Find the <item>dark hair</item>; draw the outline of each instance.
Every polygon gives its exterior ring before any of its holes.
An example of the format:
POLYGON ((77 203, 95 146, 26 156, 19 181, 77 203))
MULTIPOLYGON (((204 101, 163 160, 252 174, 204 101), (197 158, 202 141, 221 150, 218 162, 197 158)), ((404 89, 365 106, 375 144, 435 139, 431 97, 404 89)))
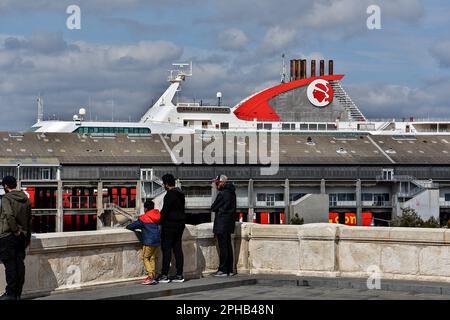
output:
POLYGON ((154 202, 151 200, 146 200, 144 204, 144 208, 146 212, 147 211, 154 209, 154 202))
POLYGON ((171 174, 166 174, 162 176, 162 178, 163 184, 167 184, 169 186, 175 186, 175 179, 173 175, 171 174))
POLYGON ((2 180, 2 184, 4 187, 8 187, 10 189, 15 189, 17 186, 17 181, 15 177, 11 176, 5 176, 2 180))

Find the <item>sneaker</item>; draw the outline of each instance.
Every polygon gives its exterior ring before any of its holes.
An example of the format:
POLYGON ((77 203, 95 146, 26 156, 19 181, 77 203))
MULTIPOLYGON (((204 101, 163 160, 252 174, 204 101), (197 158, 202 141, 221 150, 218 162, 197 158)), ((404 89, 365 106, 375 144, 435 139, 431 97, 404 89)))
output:
POLYGON ((7 295, 6 293, 2 293, 4 294, 0 295, 0 300, 16 300, 16 297, 14 296, 7 295))
POLYGON ((212 275, 215 277, 227 277, 228 275, 228 274, 221 271, 218 271, 212 275))
POLYGON ((146 278, 145 278, 143 282, 140 284, 145 285, 150 285, 154 283, 155 282, 156 282, 155 280, 149 277, 148 277, 146 278))
POLYGON ((160 277, 158 282, 163 283, 167 283, 171 282, 171 281, 167 275, 163 275, 160 277))
POLYGON ((183 276, 181 275, 176 275, 172 280, 172 282, 179 283, 181 283, 185 281, 183 276))
POLYGON ((227 274, 229 276, 236 276, 237 274, 237 272, 232 272, 227 274))

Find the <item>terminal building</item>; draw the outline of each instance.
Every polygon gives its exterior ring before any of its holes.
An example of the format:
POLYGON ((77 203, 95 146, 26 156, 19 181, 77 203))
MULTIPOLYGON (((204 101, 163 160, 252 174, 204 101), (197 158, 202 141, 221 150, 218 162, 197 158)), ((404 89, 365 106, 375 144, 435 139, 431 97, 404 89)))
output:
MULTIPOLYGON (((274 175, 261 175, 261 168, 268 164, 252 163, 236 164, 178 163, 174 157, 174 145, 169 134, 129 133, 90 134, 86 133, 18 133, 0 132, 0 176, 12 175, 18 178, 19 185, 30 197, 33 209, 33 229, 35 233, 89 230, 111 227, 142 212, 142 200, 161 197, 164 192, 159 178, 166 173, 173 173, 185 194, 188 223, 195 224, 211 221, 210 206, 216 191, 211 182, 217 174, 225 174, 236 185, 238 210, 236 220, 270 224, 289 224, 296 214, 307 222, 329 222, 356 225, 388 226, 392 218, 400 214, 402 208, 413 208, 424 218, 435 217, 445 223, 450 217, 450 139, 448 135, 381 135, 358 133, 283 133, 278 136, 279 167, 274 175)), ((248 144, 244 137, 242 144, 248 144)))

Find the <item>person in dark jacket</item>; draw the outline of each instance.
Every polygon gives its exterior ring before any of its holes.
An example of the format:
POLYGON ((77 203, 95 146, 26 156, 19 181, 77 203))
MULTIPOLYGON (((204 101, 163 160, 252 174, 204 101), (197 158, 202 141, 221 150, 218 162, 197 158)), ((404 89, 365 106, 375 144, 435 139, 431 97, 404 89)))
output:
POLYGON ((183 272, 184 258, 182 248, 182 237, 185 227, 186 218, 185 211, 185 197, 181 189, 175 187, 175 180, 174 176, 170 174, 166 174, 162 178, 164 186, 167 192, 163 201, 163 206, 161 210, 161 242, 163 259, 162 264, 161 276, 158 281, 162 283, 175 282, 184 282, 183 272), (172 251, 174 252, 176 263, 176 276, 171 280, 168 275, 169 273, 172 251))
POLYGON ((155 278, 156 264, 156 259, 158 254, 160 243, 160 232, 158 224, 160 220, 160 211, 154 208, 154 202, 148 199, 144 204, 145 213, 136 221, 128 225, 126 228, 133 231, 137 229, 141 229, 141 238, 143 245, 143 261, 148 277, 141 283, 144 285, 153 285, 158 283, 155 278))
POLYGON ((15 178, 11 176, 7 176, 3 178, 2 183, 5 193, 2 199, 2 206, 0 212, 0 261, 5 265, 6 287, 6 292, 0 298, 2 300, 17 300, 21 298, 22 291, 25 280, 25 251, 30 242, 31 236, 31 206, 29 198, 23 191, 17 190, 17 182, 15 178))
POLYGON ((236 200, 235 186, 229 182, 227 176, 223 175, 219 175, 214 181, 216 186, 219 191, 215 200, 211 207, 211 211, 215 213, 213 232, 217 239, 219 247, 219 266, 218 270, 213 276, 221 277, 234 275, 233 268, 233 250, 231 240, 231 234, 234 234, 235 226, 236 200))

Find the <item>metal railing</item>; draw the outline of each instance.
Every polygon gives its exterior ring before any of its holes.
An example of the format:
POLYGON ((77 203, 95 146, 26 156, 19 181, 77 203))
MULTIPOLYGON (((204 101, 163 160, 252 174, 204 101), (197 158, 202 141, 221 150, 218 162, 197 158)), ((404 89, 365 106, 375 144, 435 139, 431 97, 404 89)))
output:
POLYGON ((285 201, 275 201, 268 200, 264 201, 256 201, 256 207, 285 207, 285 201))
POLYGON ((365 207, 392 207, 392 201, 362 201, 362 206, 365 207))
POLYGON ((450 207, 450 201, 440 200, 439 203, 440 206, 443 207, 450 207))
POLYGON ((189 196, 185 198, 185 201, 186 207, 190 208, 205 207, 210 207, 211 205, 211 196, 203 195, 199 195, 197 196, 189 196))
POLYGON ((333 200, 329 201, 329 207, 356 207, 356 201, 336 201, 333 200))
POLYGON ((63 197, 63 209, 93 209, 97 208, 97 196, 71 196, 67 197, 63 197))

